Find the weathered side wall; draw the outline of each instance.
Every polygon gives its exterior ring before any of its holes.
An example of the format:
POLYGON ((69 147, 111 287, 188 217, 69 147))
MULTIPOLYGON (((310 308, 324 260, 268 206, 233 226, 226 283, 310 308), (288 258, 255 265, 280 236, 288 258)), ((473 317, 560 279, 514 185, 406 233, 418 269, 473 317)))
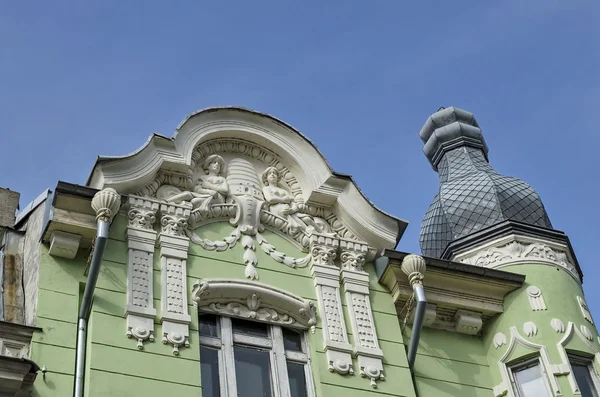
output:
MULTIPOLYGON (((124 314, 126 295, 127 244, 124 237, 127 221, 124 216, 118 216, 113 223, 98 282, 90 321, 86 367, 86 396, 92 397, 113 395, 128 396, 200 395, 201 389, 197 313, 189 301, 192 323, 190 327, 190 348, 182 348, 180 357, 173 356, 171 347, 160 343, 161 327, 157 320, 155 327, 156 342, 145 342, 143 351, 138 350, 136 341, 125 337, 126 328, 124 314)), ((35 384, 35 396, 63 396, 72 394, 77 312, 82 285, 85 281, 83 274, 87 258, 82 255, 71 261, 50 257, 44 247, 41 260, 37 326, 43 327, 44 332, 35 335, 32 350, 32 360, 49 368, 45 380, 39 377, 35 384)), ((372 308, 380 344, 385 356, 384 363, 385 381, 378 382, 378 389, 371 388, 369 380, 360 377, 357 361, 353 362, 357 373, 353 376, 342 376, 328 371, 322 339, 321 322, 317 323, 317 332, 309 336, 314 381, 317 395, 331 397, 350 395, 360 397, 382 395, 415 397, 414 389, 394 305, 388 292, 378 284, 371 264, 368 264, 372 308)), ((188 296, 194 282, 200 278, 244 278, 243 248, 239 245, 228 251, 219 253, 206 251, 199 246, 192 244, 189 251, 188 264, 188 296)), ((316 295, 309 269, 292 269, 273 260, 261 250, 257 250, 259 281, 283 289, 307 299, 316 300, 316 295)), ((233 228, 225 223, 213 223, 198 230, 204 238, 217 240, 229 234, 233 228)), ((281 251, 295 257, 305 256, 285 239, 270 232, 264 232, 264 236, 281 251)), ((154 256, 154 306, 160 313, 160 259, 158 249, 154 256)), ((348 331, 352 329, 347 320, 348 331)))
POLYGON ((39 267, 41 251, 40 238, 42 230, 45 207, 45 202, 43 202, 28 216, 24 241, 23 262, 24 272, 23 276, 24 296, 25 325, 33 326, 35 323, 36 309, 38 294, 39 272, 39 267))

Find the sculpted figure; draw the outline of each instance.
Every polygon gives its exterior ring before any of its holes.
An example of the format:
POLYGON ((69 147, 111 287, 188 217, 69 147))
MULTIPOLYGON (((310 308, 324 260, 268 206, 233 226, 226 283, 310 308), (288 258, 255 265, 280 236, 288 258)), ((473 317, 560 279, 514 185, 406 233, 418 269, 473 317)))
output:
POLYGON ((310 233, 314 231, 321 233, 328 233, 331 231, 329 225, 323 220, 319 218, 314 218, 307 214, 301 213, 298 205, 294 200, 291 193, 280 183, 281 177, 278 170, 274 167, 269 167, 262 173, 263 192, 264 198, 268 205, 268 211, 271 213, 287 220, 293 233, 299 229, 310 233))
POLYGON ((193 191, 185 191, 177 194, 167 199, 168 202, 172 202, 179 203, 185 201, 192 203, 193 210, 197 208, 203 211, 208 211, 209 205, 215 203, 225 203, 226 199, 229 194, 229 187, 226 179, 224 176, 226 172, 226 167, 224 159, 218 155, 214 154, 207 157, 203 163, 202 167, 206 175, 198 178, 198 182, 193 191))

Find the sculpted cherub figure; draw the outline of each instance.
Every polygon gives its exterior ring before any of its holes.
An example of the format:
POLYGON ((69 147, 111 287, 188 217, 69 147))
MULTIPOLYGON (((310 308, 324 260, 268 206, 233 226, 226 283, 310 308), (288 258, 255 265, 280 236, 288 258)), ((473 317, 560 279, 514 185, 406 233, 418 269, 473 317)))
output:
POLYGON ((208 211, 210 204, 217 203, 225 203, 226 199, 229 194, 229 187, 225 177, 226 171, 226 165, 224 159, 218 155, 214 154, 207 157, 204 161, 202 167, 206 175, 198 178, 197 184, 192 191, 185 191, 175 195, 167 199, 168 202, 172 202, 179 203, 185 201, 192 203, 193 210, 197 208, 203 211, 208 211))
POLYGON ((314 218, 307 214, 301 213, 299 207, 286 187, 280 183, 281 177, 279 171, 274 167, 269 167, 262 173, 263 193, 264 197, 269 206, 269 212, 287 220, 293 231, 298 229, 306 231, 310 233, 314 231, 321 233, 330 232, 330 227, 325 221, 319 218, 314 218))

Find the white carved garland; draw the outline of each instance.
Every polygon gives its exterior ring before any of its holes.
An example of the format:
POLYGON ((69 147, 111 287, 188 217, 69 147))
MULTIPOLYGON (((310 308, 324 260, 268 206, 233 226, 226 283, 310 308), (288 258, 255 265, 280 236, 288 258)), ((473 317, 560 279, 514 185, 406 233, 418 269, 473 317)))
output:
POLYGON ((142 350, 144 341, 154 341, 154 319, 156 315, 156 310, 153 306, 153 260, 154 248, 157 234, 153 228, 159 204, 153 201, 129 197, 128 225, 126 235, 128 247, 127 302, 125 307, 126 323, 126 337, 137 339, 137 348, 142 350))
POLYGON ((306 267, 310 261, 310 254, 301 258, 292 258, 279 251, 260 234, 266 227, 282 233, 300 246, 302 250, 308 251, 311 235, 316 232, 334 236, 344 235, 355 239, 336 219, 332 209, 328 209, 305 206, 299 195, 301 190, 295 177, 274 154, 265 152, 256 145, 237 141, 220 141, 203 144, 195 150, 188 176, 159 174, 155 180, 139 193, 146 195, 152 195, 175 206, 181 205, 190 207, 190 214, 185 218, 186 224, 170 222, 176 233, 183 232, 191 242, 207 250, 220 252, 232 248, 239 242, 244 248, 243 260, 246 265, 245 276, 250 279, 258 279, 256 250, 257 245, 275 261, 291 267, 306 267), (227 220, 236 228, 231 234, 221 240, 211 241, 192 232, 207 221, 227 220), (268 166, 260 177, 252 164, 247 158, 236 157, 226 162, 217 152, 237 153, 262 162, 268 166), (198 183, 194 186, 193 179, 200 173, 207 175, 197 177, 198 183))
MULTIPOLYGON (((244 249, 245 276, 251 280, 258 279, 256 248, 260 247, 270 258, 289 267, 300 268, 310 265, 319 301, 329 371, 354 375, 352 356, 357 356, 361 376, 369 379, 373 388, 377 387, 376 381, 384 379, 382 357, 375 329, 368 291, 369 278, 363 267, 367 256, 372 250, 364 243, 357 240, 337 219, 332 209, 305 206, 298 181, 276 156, 252 144, 245 145, 239 141, 202 143, 194 152, 188 175, 162 173, 139 194, 157 197, 138 200, 160 201, 161 231, 157 240, 161 258, 162 312, 161 321, 163 328, 162 343, 173 345, 173 353, 178 355, 181 346, 189 346, 189 331, 190 317, 187 312, 186 275, 187 250, 191 242, 209 251, 223 252, 240 244, 244 249), (293 258, 277 250, 261 233, 266 227, 283 234, 309 253, 302 258, 293 258), (227 221, 236 228, 227 236, 215 242, 195 233, 195 229, 208 222, 227 221), (356 339, 354 347, 349 343, 341 301, 340 277, 343 283, 348 305, 348 312, 356 339), (267 168, 260 177, 248 159, 236 156, 227 163, 216 153, 237 153, 265 164, 267 168), (334 264, 340 246, 339 256, 342 269, 334 264), (195 178, 201 170, 207 175, 195 178)), ((314 329, 316 324, 316 308, 312 302, 289 298, 289 294, 252 281, 231 280, 202 280, 195 284, 192 294, 195 306, 201 311, 294 327, 314 329)), ((131 334, 137 338, 146 334, 131 334)))

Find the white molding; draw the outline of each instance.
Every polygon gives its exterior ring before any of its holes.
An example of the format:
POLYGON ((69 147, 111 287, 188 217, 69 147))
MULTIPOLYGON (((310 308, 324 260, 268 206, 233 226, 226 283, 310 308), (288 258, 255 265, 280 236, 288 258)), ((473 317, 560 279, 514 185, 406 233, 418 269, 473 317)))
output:
POLYGON ((498 269, 509 266, 525 264, 538 264, 556 266, 561 267, 579 283, 581 283, 581 279, 574 264, 575 262, 571 256, 570 251, 566 244, 562 244, 551 240, 515 234, 511 234, 488 242, 487 243, 465 251, 454 254, 451 260, 478 266, 498 269))
POLYGON ((512 361, 520 358, 514 357, 514 353, 518 345, 538 353, 542 365, 551 389, 552 395, 556 397, 562 395, 558 382, 555 376, 557 372, 556 368, 552 364, 546 347, 527 340, 520 335, 516 327, 510 327, 510 340, 508 348, 502 357, 498 360, 498 364, 502 380, 502 383, 494 388, 497 397, 505 394, 509 397, 517 397, 511 387, 510 370, 507 364, 512 361))
MULTIPOLYGON (((570 340, 576 336, 588 347, 588 353, 594 357, 592 364, 593 364, 596 373, 600 373, 600 352, 594 345, 573 322, 569 322, 564 336, 557 344, 557 349, 562 360, 560 365, 563 369, 563 374, 566 375, 573 394, 580 395, 580 392, 568 357, 567 346, 570 340)), ((600 386, 598 383, 599 379, 593 379, 595 383, 596 388, 600 390, 600 386)))
POLYGON ((228 142, 238 142, 237 151, 250 159, 261 154, 251 148, 260 142, 260 148, 265 154, 261 159, 266 162, 281 164, 288 168, 298 182, 303 202, 309 205, 332 207, 338 220, 349 232, 342 236, 348 238, 352 235, 361 240, 368 242, 371 247, 395 248, 400 228, 405 223, 381 211, 368 201, 351 179, 334 173, 327 162, 311 142, 294 129, 273 117, 239 108, 214 108, 194 113, 182 122, 173 138, 155 135, 150 138, 144 147, 128 156, 99 159, 89 179, 88 185, 95 188, 112 187, 124 193, 134 193, 152 182, 160 170, 167 170, 184 176, 188 174, 196 148, 214 141, 215 151, 226 152, 234 148, 228 142))
POLYGON ((329 371, 343 375, 348 374, 353 375, 354 371, 352 359, 352 345, 349 343, 340 294, 339 270, 334 264, 339 246, 339 240, 328 236, 315 235, 311 236, 311 247, 310 251, 313 259, 310 269, 318 299, 323 332, 323 347, 326 353, 329 371))
POLYGON ((582 314, 585 320, 586 320, 592 324, 594 324, 589 308, 584 298, 580 296, 577 296, 576 298, 582 314))
POLYGON ((527 287, 526 291, 531 309, 534 311, 540 311, 547 310, 547 307, 541 291, 537 286, 531 286, 527 287))
POLYGON ((159 207, 159 203, 153 200, 146 200, 133 197, 128 200, 129 208, 127 212, 128 222, 126 233, 126 239, 128 247, 127 276, 127 294, 125 310, 126 320, 126 336, 137 340, 137 348, 142 351, 145 341, 154 342, 154 321, 156 314, 153 298, 153 272, 154 250, 157 234, 153 228, 159 207))
POLYGON ((362 268, 367 250, 367 245, 345 240, 340 240, 340 246, 342 269, 340 273, 346 297, 347 311, 351 321, 354 338, 354 351, 357 357, 361 376, 369 379, 372 388, 377 388, 377 381, 385 380, 383 365, 383 351, 380 349, 369 296, 369 276, 362 268))
POLYGON ((158 238, 158 246, 160 250, 161 276, 161 316, 160 320, 162 324, 162 343, 173 345, 173 355, 179 355, 179 350, 182 346, 189 347, 189 326, 192 317, 188 314, 187 291, 187 260, 189 245, 189 239, 185 236, 190 210, 188 206, 161 204, 161 232, 158 238))
POLYGON ((82 236, 77 234, 67 233, 62 231, 54 230, 51 235, 50 242, 49 255, 67 258, 67 259, 71 259, 75 258, 79 248, 82 236))
POLYGON ((286 291, 262 283, 240 279, 202 279, 195 282, 192 291, 193 305, 200 311, 219 314, 231 317, 237 317, 277 325, 282 325, 293 328, 315 331, 316 323, 316 309, 312 301, 303 299, 286 291))

